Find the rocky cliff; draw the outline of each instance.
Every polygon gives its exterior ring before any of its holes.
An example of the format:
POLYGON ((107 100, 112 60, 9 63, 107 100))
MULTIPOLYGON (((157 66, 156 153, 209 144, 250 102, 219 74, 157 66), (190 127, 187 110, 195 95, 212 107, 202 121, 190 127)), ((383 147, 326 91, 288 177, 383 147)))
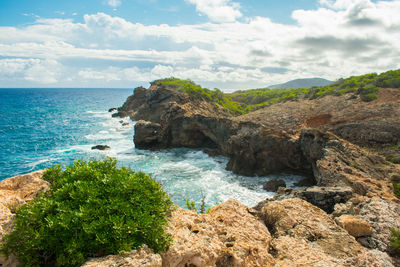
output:
MULTIPOLYGON (((340 225, 351 233, 362 247, 375 250, 375 257, 379 252, 390 253, 389 241, 391 233, 390 228, 400 228, 400 209, 399 200, 394 194, 391 179, 400 175, 400 167, 386 160, 385 153, 399 154, 397 145, 400 141, 400 91, 396 89, 382 88, 378 93, 378 99, 371 102, 363 102, 357 94, 331 95, 315 99, 300 99, 277 104, 243 115, 234 117, 217 105, 211 105, 206 101, 196 100, 173 88, 154 84, 148 89, 136 89, 134 95, 119 110, 119 115, 129 116, 136 121, 134 141, 137 148, 148 149, 157 149, 177 147, 204 148, 212 148, 229 158, 227 169, 234 172, 250 176, 282 172, 302 173, 310 177, 314 185, 310 187, 296 190, 281 188, 272 200, 263 201, 255 207, 259 212, 265 212, 265 207, 287 203, 292 203, 293 199, 302 199, 312 204, 305 209, 304 214, 317 207, 326 212, 333 225, 340 225), (351 227, 362 228, 361 235, 351 227), (136 90, 141 92, 136 96, 136 90)), ((298 243, 290 241, 292 229, 288 228, 283 236, 277 236, 277 240, 283 240, 292 244, 293 251, 300 249, 302 241, 298 243)), ((359 264, 333 260, 329 266, 359 264)), ((290 258, 288 254, 273 250, 274 257, 290 258)), ((268 219, 266 224, 272 234, 279 232, 273 227, 268 225, 268 219)), ((325 252, 339 249, 339 244, 337 248, 331 247, 325 252)), ((304 243, 309 245, 310 239, 305 238, 304 243)), ((303 261, 294 256, 295 261, 303 261)), ((319 254, 313 251, 310 255, 319 254)), ((270 244, 278 244, 272 240, 270 244)))

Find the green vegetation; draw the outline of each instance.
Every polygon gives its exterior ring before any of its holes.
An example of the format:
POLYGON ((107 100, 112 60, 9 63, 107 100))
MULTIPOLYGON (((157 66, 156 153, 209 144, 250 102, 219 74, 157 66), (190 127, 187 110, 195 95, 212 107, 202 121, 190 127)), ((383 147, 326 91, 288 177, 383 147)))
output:
POLYGON ((222 106, 230 112, 235 115, 239 115, 244 113, 241 103, 233 102, 229 95, 225 94, 220 90, 216 88, 212 90, 206 88, 202 88, 201 86, 196 84, 190 80, 183 80, 176 78, 165 78, 167 79, 158 80, 154 82, 158 85, 162 85, 182 91, 189 95, 193 100, 200 99, 222 106))
POLYGON ((353 93, 352 98, 357 98, 357 94, 362 101, 368 102, 377 99, 377 93, 380 87, 400 88, 400 69, 398 70, 390 71, 380 74, 374 73, 358 76, 353 76, 345 79, 341 79, 330 85, 310 88, 288 89, 273 89, 263 88, 237 91, 229 94, 225 94, 218 89, 210 90, 202 87, 189 80, 182 80, 175 78, 170 78, 154 81, 159 85, 175 88, 186 93, 194 99, 202 99, 225 108, 235 115, 243 114, 277 103, 288 101, 295 101, 300 98, 313 99, 323 97, 327 95, 340 95, 353 93))
POLYGON ((394 175, 391 179, 392 184, 393 184, 394 193, 399 199, 400 197, 400 176, 398 175, 394 175))
POLYGON ((400 255, 400 229, 391 229, 392 233, 392 236, 390 240, 391 241, 391 245, 394 251, 397 255, 400 255))
MULTIPOLYGON (((188 209, 193 211, 198 212, 196 205, 194 201, 190 201, 187 197, 185 200, 187 208, 188 209)), ((202 196, 201 203, 199 211, 199 213, 203 214, 207 212, 208 212, 209 208, 206 212, 206 207, 205 196, 202 196)))
POLYGON ((172 237, 163 231, 168 222, 166 218, 167 213, 171 211, 172 203, 168 196, 162 189, 160 184, 156 182, 149 176, 141 172, 134 172, 127 168, 117 168, 115 160, 109 159, 102 161, 92 161, 88 162, 78 161, 63 170, 60 165, 47 170, 42 178, 50 182, 50 190, 28 204, 17 210, 14 231, 7 235, 0 251, 7 256, 16 253, 22 266, 77 266, 82 264, 88 256, 99 256, 120 253, 139 248, 145 243, 156 252, 165 250, 169 247, 172 237))

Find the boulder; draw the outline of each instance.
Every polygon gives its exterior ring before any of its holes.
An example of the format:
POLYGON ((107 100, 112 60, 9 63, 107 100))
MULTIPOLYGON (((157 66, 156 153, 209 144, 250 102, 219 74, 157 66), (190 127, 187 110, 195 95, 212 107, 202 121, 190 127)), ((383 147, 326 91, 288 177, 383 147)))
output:
POLYGON ((370 224, 365 220, 356 217, 352 215, 343 215, 339 217, 334 220, 342 227, 351 235, 355 237, 370 236, 372 233, 372 228, 370 224))
POLYGON ((106 150, 110 149, 110 146, 106 145, 98 145, 94 146, 90 149, 95 150, 106 150))
POLYGON ((147 267, 162 267, 162 260, 160 255, 155 253, 145 245, 138 251, 134 250, 129 253, 124 254, 120 255, 112 255, 104 257, 98 258, 94 258, 86 262, 82 267, 112 267, 129 266, 136 267, 134 266, 147 267))
POLYGON ((107 111, 110 112, 114 112, 118 109, 114 108, 111 108, 107 111))
POLYGON ((332 213, 336 204, 340 203, 344 203, 350 199, 353 195, 352 188, 343 186, 341 187, 332 187, 315 186, 311 187, 298 189, 284 188, 278 189, 273 199, 274 200, 281 200, 293 198, 299 198, 304 200, 320 208, 328 213, 332 213))
POLYGON ((154 148, 154 145, 159 142, 158 141, 159 132, 161 128, 160 124, 142 120, 139 120, 135 125, 134 129, 135 131, 134 139, 135 147, 141 149, 145 149, 154 148))
POLYGON ((264 183, 263 188, 264 190, 272 192, 276 192, 277 191, 279 187, 286 187, 286 184, 284 180, 280 179, 273 179, 275 180, 271 180, 264 183))

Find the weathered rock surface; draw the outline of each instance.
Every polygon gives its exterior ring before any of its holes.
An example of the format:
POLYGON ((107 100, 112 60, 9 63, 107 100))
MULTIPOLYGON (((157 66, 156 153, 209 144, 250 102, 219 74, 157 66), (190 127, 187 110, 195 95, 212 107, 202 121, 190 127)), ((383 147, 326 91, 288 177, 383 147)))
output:
POLYGON ((305 200, 314 205, 320 208, 328 213, 333 213, 334 207, 337 203, 344 203, 348 201, 352 197, 353 193, 352 189, 349 187, 330 187, 315 186, 302 189, 295 189, 285 188, 277 191, 277 193, 272 200, 281 200, 293 198, 299 198, 305 200))
POLYGON ((381 253, 377 253, 384 259, 377 259, 375 255, 366 250, 351 236, 343 229, 336 224, 325 212, 303 200, 297 199, 289 199, 281 201, 273 201, 264 206, 260 214, 261 217, 265 222, 273 237, 271 244, 271 250, 276 260, 276 266, 393 266, 390 257, 381 253))
POLYGON ((263 188, 263 189, 271 192, 275 192, 277 191, 279 187, 286 187, 286 185, 285 181, 281 179, 277 180, 275 179, 276 180, 271 180, 264 183, 263 188))
POLYGON ((372 233, 372 228, 370 224, 365 220, 356 217, 352 215, 343 215, 335 219, 338 225, 339 225, 343 228, 351 235, 355 237, 370 236, 372 233))
POLYGON ((254 211, 234 200, 229 200, 211 209, 208 214, 200 214, 180 208, 173 213, 170 219, 169 231, 172 235, 174 241, 173 245, 166 253, 162 254, 163 262, 163 266, 168 267, 177 267, 194 266, 198 267, 209 266, 273 266, 274 260, 272 256, 268 253, 271 236, 263 223, 256 217, 252 215, 254 211))
POLYGON ((141 267, 162 267, 162 260, 160 255, 155 253, 144 244, 144 247, 138 251, 134 250, 128 254, 122 255, 112 255, 100 258, 95 258, 90 260, 85 263, 82 267, 118 267, 122 266, 141 267))
MULTIPOLYGON (((47 190, 49 185, 48 182, 41 179, 44 171, 37 171, 32 173, 11 177, 0 182, 0 242, 2 242, 4 236, 11 232, 17 208, 32 200, 38 194, 47 190)), ((18 262, 14 256, 10 256, 7 261, 0 253, 0 266, 19 266, 18 262)))
POLYGON ((388 201, 378 197, 369 198, 369 197, 356 196, 345 203, 337 204, 333 213, 332 214, 333 217, 339 217, 346 214, 353 215, 368 222, 372 227, 372 234, 369 236, 357 238, 359 242, 366 247, 371 248, 376 248, 382 251, 390 251, 390 245, 391 229, 393 228, 400 229, 400 207, 399 203, 388 201))
MULTIPOLYGON (((180 266, 184 267, 227 266, 394 266, 394 262, 387 254, 377 250, 369 250, 360 245, 346 230, 337 225, 331 217, 323 211, 305 201, 298 199, 289 199, 280 201, 270 201, 258 212, 234 200, 229 200, 213 208, 206 214, 198 214, 192 211, 178 208, 169 216, 170 223, 167 231, 172 234, 173 244, 169 250, 161 254, 156 254, 146 247, 127 254, 90 259, 84 266, 180 266)), ((40 192, 47 190, 48 183, 40 179, 44 171, 14 177, 0 182, 0 193, 1 227, 3 235, 11 230, 14 210, 16 206, 21 205, 32 199, 40 192)), ((383 206, 388 204, 383 200, 378 198, 367 201, 368 197, 362 197, 337 205, 332 217, 344 212, 351 213, 358 209, 359 213, 358 218, 368 221, 368 216, 377 217, 377 214, 363 214, 369 209, 379 212, 390 208, 383 206), (360 205, 371 206, 365 209, 359 206, 348 206, 349 202, 360 205)), ((386 216, 376 221, 377 225, 385 232, 392 223, 386 216)), ((19 266, 15 257, 10 257, 6 263, 1 257, 0 262, 4 266, 19 266)), ((374 229, 368 241, 374 242, 380 238, 381 233, 376 233, 374 229)), ((398 215, 398 210, 394 209, 388 216, 398 215)))

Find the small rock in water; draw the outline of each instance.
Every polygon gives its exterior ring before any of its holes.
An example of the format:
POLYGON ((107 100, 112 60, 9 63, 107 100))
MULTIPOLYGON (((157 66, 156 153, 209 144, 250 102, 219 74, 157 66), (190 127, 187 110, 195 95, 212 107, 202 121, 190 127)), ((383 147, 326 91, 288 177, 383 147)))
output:
POLYGON ((90 149, 94 150, 96 149, 99 150, 106 150, 110 149, 110 146, 106 145, 98 145, 94 146, 90 149))
POLYGON ((271 180, 264 183, 263 188, 263 189, 271 192, 275 192, 277 191, 279 187, 286 187, 286 182, 281 179, 278 180, 274 179, 276 180, 271 180))
POLYGON ((121 124, 123 125, 121 126, 126 126, 130 124, 126 122, 125 122, 121 124))
POLYGON ((111 108, 107 111, 110 112, 114 112, 118 109, 114 108, 111 108))

